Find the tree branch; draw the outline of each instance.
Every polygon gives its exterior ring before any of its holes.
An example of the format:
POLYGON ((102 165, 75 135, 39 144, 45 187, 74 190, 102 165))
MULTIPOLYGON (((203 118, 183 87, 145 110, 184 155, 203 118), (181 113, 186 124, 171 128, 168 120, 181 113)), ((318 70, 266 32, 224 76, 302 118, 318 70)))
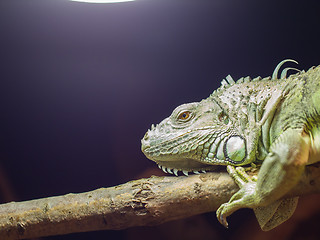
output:
MULTIPOLYGON (((213 172, 199 175, 172 177, 154 177, 132 181, 118 186, 98 189, 90 192, 60 196, 22 202, 13 202, 0 205, 0 239, 20 239, 98 230, 122 229, 135 226, 155 225, 175 219, 179 219, 202 213, 215 211, 222 203, 226 202, 239 189, 227 173, 217 173, 213 172)), ((320 163, 307 167, 298 185, 284 197, 298 196, 320 192, 320 163)))

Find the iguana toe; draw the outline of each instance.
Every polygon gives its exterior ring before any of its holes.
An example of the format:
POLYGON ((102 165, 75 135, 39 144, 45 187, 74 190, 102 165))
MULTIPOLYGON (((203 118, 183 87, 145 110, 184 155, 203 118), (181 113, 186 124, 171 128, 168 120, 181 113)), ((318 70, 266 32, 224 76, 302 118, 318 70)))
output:
POLYGON ((227 203, 223 204, 222 204, 216 212, 216 215, 218 220, 224 227, 228 228, 228 223, 226 218, 227 216, 223 213, 224 211, 224 207, 225 207, 227 203))

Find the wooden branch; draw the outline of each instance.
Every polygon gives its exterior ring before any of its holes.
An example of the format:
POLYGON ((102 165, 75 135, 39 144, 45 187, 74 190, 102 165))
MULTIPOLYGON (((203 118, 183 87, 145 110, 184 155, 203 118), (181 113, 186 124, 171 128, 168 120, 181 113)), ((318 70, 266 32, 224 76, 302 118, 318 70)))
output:
MULTIPOLYGON (((98 189, 90 192, 53 197, 22 202, 13 202, 0 205, 0 239, 21 239, 88 231, 111 229, 122 229, 135 226, 155 225, 175 219, 179 219, 202 213, 215 211, 222 203, 227 202, 232 195, 239 189, 227 173, 214 173, 214 172, 186 177, 154 177, 132 181, 118 186, 98 189)), ((305 172, 300 182, 286 197, 316 193, 320 193, 320 163, 306 168, 305 172)))

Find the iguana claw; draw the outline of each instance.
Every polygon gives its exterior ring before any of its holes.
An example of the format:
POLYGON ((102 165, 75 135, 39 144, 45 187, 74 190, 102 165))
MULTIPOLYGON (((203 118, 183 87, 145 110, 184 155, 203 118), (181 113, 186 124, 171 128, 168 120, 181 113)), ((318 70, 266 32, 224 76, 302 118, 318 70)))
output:
POLYGON ((216 212, 216 215, 219 222, 226 228, 228 228, 228 223, 225 215, 221 213, 223 210, 225 204, 222 204, 216 212))
POLYGON ((230 165, 226 167, 229 174, 235 181, 240 188, 238 192, 234 194, 228 202, 221 205, 216 212, 217 219, 223 226, 228 227, 228 223, 226 218, 239 208, 248 207, 254 202, 252 197, 256 183, 245 171, 242 167, 235 167, 230 165))

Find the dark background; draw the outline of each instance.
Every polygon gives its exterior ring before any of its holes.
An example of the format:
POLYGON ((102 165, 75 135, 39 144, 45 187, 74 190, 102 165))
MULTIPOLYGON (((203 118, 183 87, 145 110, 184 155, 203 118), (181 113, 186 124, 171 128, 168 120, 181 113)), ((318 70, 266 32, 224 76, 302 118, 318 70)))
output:
MULTIPOLYGON (((26 200, 64 194, 72 192, 77 193, 120 184, 130 180, 147 177, 152 173, 160 175, 155 164, 145 158, 140 149, 140 140, 152 123, 157 123, 169 115, 176 106, 187 102, 198 101, 209 96, 227 74, 231 74, 235 79, 245 76, 270 76, 277 63, 286 58, 293 58, 301 64, 297 67, 306 70, 312 66, 320 64, 320 10, 318 1, 180 0, 138 0, 134 2, 111 4, 88 4, 72 2, 65 0, 0 0, 0 106, 1 114, 0 134, 1 196, 2 202, 26 200)), ((193 239, 186 229, 208 232, 201 239, 234 239, 236 234, 249 224, 258 228, 251 211, 241 210, 229 218, 231 230, 224 230, 217 222, 213 213, 153 228, 137 228, 121 231, 104 231, 43 238, 48 239, 105 239, 113 237, 119 239, 154 239, 180 236, 184 239, 193 239)))

